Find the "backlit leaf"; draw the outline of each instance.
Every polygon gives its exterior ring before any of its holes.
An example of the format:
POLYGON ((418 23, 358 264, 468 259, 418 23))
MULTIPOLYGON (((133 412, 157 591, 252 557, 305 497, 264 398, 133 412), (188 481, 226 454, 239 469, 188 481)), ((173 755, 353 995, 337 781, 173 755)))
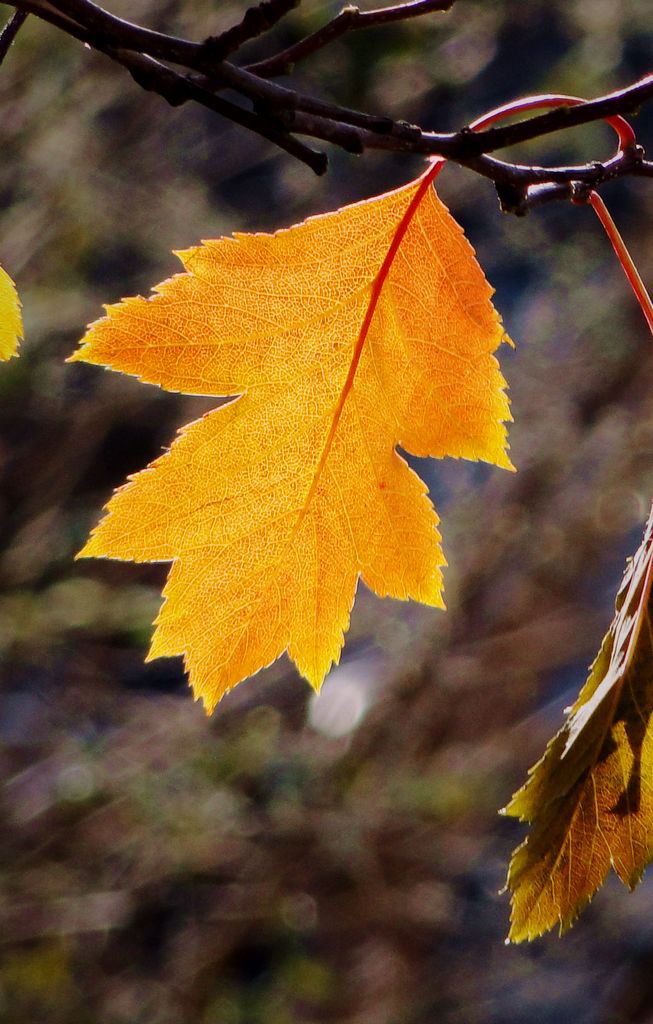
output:
POLYGON ((286 652, 316 689, 340 654, 359 576, 377 593, 442 607, 441 554, 436 515, 422 482, 396 451, 398 444, 416 455, 481 459, 509 468, 504 420, 510 419, 502 375, 492 353, 505 336, 488 285, 463 234, 433 191, 421 179, 403 188, 273 234, 235 235, 179 253, 186 272, 159 285, 150 299, 136 297, 107 308, 107 317, 92 325, 75 357, 111 367, 172 390, 197 394, 239 397, 184 428, 170 450, 116 493, 103 520, 81 554, 142 561, 173 561, 149 657, 183 655, 193 688, 209 709, 235 684, 286 652))
POLYGON ((0 266, 0 359, 6 360, 17 354, 18 344, 22 336, 22 324, 20 304, 14 283, 7 273, 0 266))
POLYGON ((611 866, 626 885, 632 888, 653 856, 653 729, 649 721, 653 710, 653 638, 651 618, 651 585, 653 578, 653 510, 640 548, 627 567, 616 601, 616 614, 584 686, 565 723, 533 770, 523 788, 516 793, 505 812, 533 823, 529 836, 513 854, 507 884, 513 895, 511 940, 531 939, 557 924, 565 931, 604 880, 611 866))

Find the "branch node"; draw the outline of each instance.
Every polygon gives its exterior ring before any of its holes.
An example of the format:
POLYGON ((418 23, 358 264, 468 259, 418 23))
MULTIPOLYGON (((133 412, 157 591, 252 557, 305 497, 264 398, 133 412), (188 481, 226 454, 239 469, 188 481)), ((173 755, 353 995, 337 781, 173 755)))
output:
POLYGON ((407 140, 412 140, 421 139, 422 135, 422 130, 419 126, 403 120, 399 120, 394 123, 396 127, 399 131, 400 137, 407 140))
POLYGON ((505 183, 497 182, 495 185, 501 211, 507 214, 513 214, 519 216, 525 216, 527 212, 525 205, 524 206, 528 191, 527 187, 510 183, 505 183))
POLYGON ((570 198, 573 205, 584 205, 588 203, 590 194, 592 190, 592 185, 579 181, 573 181, 569 183, 570 198))
POLYGON ((299 5, 300 0, 263 0, 255 6, 248 8, 239 23, 219 35, 206 37, 200 51, 200 59, 209 63, 219 63, 236 51, 245 43, 267 32, 288 13, 299 5))
POLYGON ((354 131, 350 132, 341 132, 341 137, 340 144, 345 151, 355 155, 362 155, 365 150, 364 144, 358 132, 354 131))
POLYGON ((372 131, 378 134, 383 135, 389 134, 393 131, 394 123, 391 117, 381 115, 372 121, 368 123, 367 127, 372 131))
POLYGON ((624 157, 628 158, 630 164, 633 166, 640 164, 645 158, 645 147, 638 143, 636 143, 631 146, 626 147, 622 150, 624 157))

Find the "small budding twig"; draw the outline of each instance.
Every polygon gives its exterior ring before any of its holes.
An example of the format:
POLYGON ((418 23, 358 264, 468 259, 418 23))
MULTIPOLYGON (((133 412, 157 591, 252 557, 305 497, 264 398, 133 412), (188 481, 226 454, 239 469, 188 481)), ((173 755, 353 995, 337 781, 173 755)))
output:
POLYGON ((262 0, 259 4, 246 10, 241 22, 217 36, 208 38, 204 44, 215 60, 223 60, 231 54, 236 52, 247 42, 267 32, 287 14, 299 5, 300 0, 262 0))
POLYGON ((380 25, 384 25, 417 17, 428 13, 449 11, 456 0, 410 0, 412 1, 393 6, 366 11, 362 11, 355 5, 346 5, 338 15, 325 25, 308 36, 271 57, 248 66, 248 70, 260 76, 268 78, 289 73, 298 62, 305 59, 349 32, 380 25))

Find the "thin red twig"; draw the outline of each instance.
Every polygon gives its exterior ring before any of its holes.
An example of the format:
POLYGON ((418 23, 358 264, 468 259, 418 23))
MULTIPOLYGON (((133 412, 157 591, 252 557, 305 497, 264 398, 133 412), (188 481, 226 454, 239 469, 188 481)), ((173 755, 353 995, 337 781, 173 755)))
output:
POLYGON ((646 318, 649 328, 653 334, 653 303, 630 254, 605 204, 599 194, 592 190, 587 197, 589 202, 606 232, 629 283, 646 318))

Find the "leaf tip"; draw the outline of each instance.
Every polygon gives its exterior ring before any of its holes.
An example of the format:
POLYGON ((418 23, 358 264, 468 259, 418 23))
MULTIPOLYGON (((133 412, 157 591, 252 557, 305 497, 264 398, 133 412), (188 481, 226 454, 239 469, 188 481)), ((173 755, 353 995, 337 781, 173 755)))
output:
POLYGON ((187 273, 192 273, 192 265, 198 253, 202 251, 202 249, 206 248, 206 241, 200 245, 192 246, 186 249, 172 250, 173 255, 180 261, 184 269, 187 273))
POLYGON ((74 557, 75 561, 88 558, 100 558, 107 557, 105 552, 100 545, 96 534, 99 527, 96 527, 90 535, 84 545, 74 557))
POLYGON ((298 664, 298 669, 316 694, 320 692, 327 675, 330 671, 332 666, 339 664, 340 658, 340 650, 337 654, 327 655, 326 659, 321 659, 310 664, 298 664))
POLYGON ((501 458, 497 463, 497 466, 506 470, 509 472, 515 473, 517 472, 517 468, 512 461, 505 448, 501 458))
POLYGON ((307 676, 307 681, 315 693, 319 694, 322 688, 325 676, 320 677, 322 678, 308 678, 307 676))

